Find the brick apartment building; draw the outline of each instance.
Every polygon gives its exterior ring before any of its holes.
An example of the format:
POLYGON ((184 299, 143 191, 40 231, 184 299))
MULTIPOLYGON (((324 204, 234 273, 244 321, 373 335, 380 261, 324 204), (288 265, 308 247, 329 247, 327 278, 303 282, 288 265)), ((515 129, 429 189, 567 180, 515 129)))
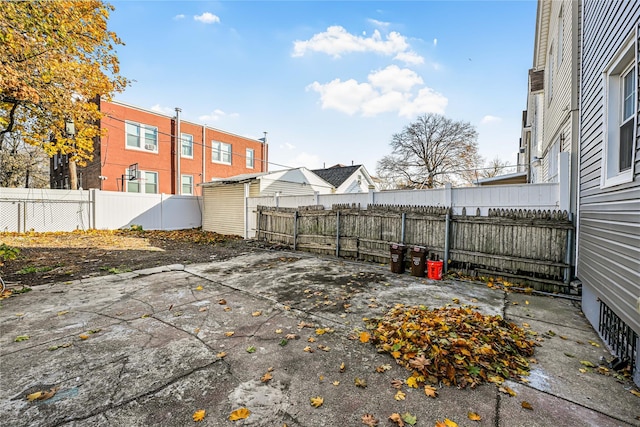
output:
MULTIPOLYGON (((87 166, 77 168, 78 186, 87 189, 94 188, 109 191, 201 195, 201 188, 196 185, 217 178, 224 178, 240 174, 266 172, 268 168, 268 146, 266 140, 254 140, 163 114, 118 102, 100 101, 99 109, 105 114, 99 125, 107 130, 107 135, 94 142, 94 159, 87 166), (179 131, 181 139, 174 137, 179 131)), ((51 160, 50 188, 69 188, 68 158, 62 155, 55 155, 51 160)))

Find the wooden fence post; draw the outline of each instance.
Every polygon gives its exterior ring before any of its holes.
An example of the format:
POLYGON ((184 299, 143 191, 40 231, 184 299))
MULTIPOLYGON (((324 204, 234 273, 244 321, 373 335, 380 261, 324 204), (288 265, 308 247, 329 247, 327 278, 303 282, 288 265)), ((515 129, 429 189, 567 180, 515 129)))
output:
POLYGON ((340 212, 338 209, 336 212, 336 257, 339 257, 340 237, 340 212))
POLYGON ((406 212, 402 212, 401 219, 401 244, 404 244, 405 240, 405 232, 406 216, 406 212))
POLYGON ((298 212, 297 209, 294 213, 293 235, 293 249, 295 252, 297 245, 297 241, 298 221, 298 212))
POLYGON ((450 244, 449 240, 450 228, 450 213, 451 212, 447 211, 445 219, 445 226, 444 249, 443 272, 446 275, 448 268, 449 256, 450 244))

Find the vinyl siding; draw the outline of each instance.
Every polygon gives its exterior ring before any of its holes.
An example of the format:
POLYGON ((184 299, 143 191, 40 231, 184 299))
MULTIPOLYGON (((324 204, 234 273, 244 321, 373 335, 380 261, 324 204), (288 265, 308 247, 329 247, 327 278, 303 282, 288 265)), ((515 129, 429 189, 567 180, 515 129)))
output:
MULTIPOLYGON (((583 23, 581 101, 580 151, 579 162, 580 199, 577 274, 583 284, 593 291, 594 297, 604 302, 626 323, 640 335, 640 317, 635 308, 636 300, 640 295, 640 157, 636 151, 634 178, 632 182, 607 188, 600 188, 604 135, 605 105, 603 72, 622 46, 623 42, 634 31, 636 35, 640 19, 640 1, 613 1, 585 0, 583 4, 583 23)), ((596 300, 584 301, 584 305, 596 304, 596 300)), ((636 138, 636 149, 640 144, 636 138)), ((595 322, 592 314, 590 321, 595 322)))
POLYGON ((204 203, 205 213, 203 219, 203 229, 206 231, 211 231, 222 234, 229 234, 243 236, 244 232, 244 183, 234 183, 236 184, 223 185, 211 187, 205 187, 204 196, 204 203))

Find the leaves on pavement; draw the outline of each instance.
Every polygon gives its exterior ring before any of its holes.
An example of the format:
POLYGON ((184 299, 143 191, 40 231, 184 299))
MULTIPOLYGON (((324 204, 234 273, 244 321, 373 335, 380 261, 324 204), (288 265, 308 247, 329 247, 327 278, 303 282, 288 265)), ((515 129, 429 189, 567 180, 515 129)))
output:
POLYGON ((533 410, 533 409, 532 405, 528 402, 526 401, 522 401, 521 404, 522 408, 529 410, 533 410))
POLYGON ((468 418, 473 421, 479 421, 482 419, 480 415, 474 412, 469 412, 468 414, 468 418))
POLYGON ((365 379, 362 379, 358 377, 357 376, 354 380, 355 385, 358 387, 362 388, 366 388, 367 387, 367 383, 365 379))
POLYGON ((270 372, 266 372, 261 378, 261 382, 266 383, 272 379, 273 377, 271 373, 270 372))
POLYGON ((248 418, 251 413, 246 407, 242 407, 238 409, 237 409, 232 412, 231 413, 228 418, 229 420, 234 421, 240 420, 248 418))
POLYGON ((27 335, 19 335, 21 336, 17 336, 14 340, 16 342, 20 342, 25 341, 30 339, 31 338, 27 335))
POLYGON ((400 427, 404 427, 405 425, 403 420, 399 413, 393 413, 389 418, 389 420, 393 421, 396 425, 400 427))
POLYGON ((322 406, 323 402, 324 401, 322 397, 318 396, 310 398, 311 406, 318 408, 318 407, 322 406))
POLYGON ((529 338, 529 333, 516 325, 497 316, 484 315, 466 306, 451 308, 438 308, 431 310, 424 306, 415 306, 411 307, 398 304, 381 318, 368 320, 367 325, 371 333, 371 342, 379 349, 388 353, 401 365, 412 371, 414 375, 407 380, 408 385, 415 388, 426 383, 452 385, 462 388, 468 386, 473 387, 484 382, 502 383, 506 378, 517 379, 529 373, 529 357, 533 356, 535 342, 529 338))
POLYGON ((194 413, 192 417, 194 422, 198 422, 203 420, 206 414, 206 411, 204 410, 199 410, 195 412, 194 413))
POLYGON ((394 399, 398 401, 405 400, 406 396, 406 395, 402 390, 398 390, 394 396, 394 399))
POLYGON ((54 387, 47 391, 38 391, 30 394, 26 396, 26 399, 31 402, 37 400, 42 400, 40 401, 46 400, 51 398, 56 394, 59 389, 59 387, 54 387))
POLYGON ((374 417, 374 415, 370 414, 364 414, 361 419, 363 424, 370 427, 374 427, 378 425, 379 421, 379 420, 374 417))
POLYGON ((436 398, 438 394, 435 388, 436 387, 434 387, 430 385, 426 385, 425 387, 424 385, 424 391, 425 395, 429 397, 436 398))
POLYGON ((412 426, 416 424, 417 422, 417 417, 408 412, 402 414, 402 420, 412 426))

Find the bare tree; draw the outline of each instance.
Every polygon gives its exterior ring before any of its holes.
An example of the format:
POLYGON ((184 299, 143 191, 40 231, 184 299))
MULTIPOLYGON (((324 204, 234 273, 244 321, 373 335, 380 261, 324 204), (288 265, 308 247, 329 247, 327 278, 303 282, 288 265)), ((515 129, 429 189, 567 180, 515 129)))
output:
POLYGON ((382 158, 377 165, 376 172, 379 177, 397 188, 433 188, 441 186, 448 182, 456 183, 463 178, 464 172, 477 168, 481 161, 478 151, 477 140, 477 133, 474 127, 468 122, 454 121, 438 114, 425 114, 404 128, 402 132, 393 135, 391 143, 392 153, 382 158))
POLYGON ((0 144, 0 187, 49 188, 49 158, 42 147, 26 144, 22 138, 16 132, 9 135, 5 135, 0 144))
POLYGON ((502 160, 497 156, 488 162, 487 163, 480 173, 480 178, 490 178, 506 174, 512 172, 512 168, 509 165, 507 161, 502 160))

